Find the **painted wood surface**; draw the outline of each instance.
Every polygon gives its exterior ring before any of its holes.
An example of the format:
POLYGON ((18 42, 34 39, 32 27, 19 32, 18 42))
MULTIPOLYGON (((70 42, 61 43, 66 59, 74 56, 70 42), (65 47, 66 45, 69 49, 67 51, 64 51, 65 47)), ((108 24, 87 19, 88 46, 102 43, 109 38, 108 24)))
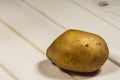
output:
MULTIPOLYGON (((1 0, 0 3, 0 49, 1 47, 0 54, 0 80, 64 80, 62 79, 69 80, 111 80, 116 79, 118 80, 120 75, 120 67, 119 69, 120 61, 119 49, 120 47, 120 36, 119 38, 120 33, 119 26, 118 26, 120 19, 119 17, 115 17, 116 15, 118 16, 120 10, 119 6, 119 2, 120 1, 116 0, 114 2, 111 0, 107 0, 107 2, 111 3, 110 7, 105 6, 103 7, 97 6, 99 5, 97 4, 102 5, 105 3, 97 3, 101 0, 90 0, 92 1, 86 0, 50 0, 52 1, 44 0, 1 0), (52 43, 54 39, 66 30, 71 28, 78 29, 87 31, 92 32, 98 34, 103 37, 106 41, 109 47, 110 51, 110 55, 108 60, 98 72, 90 74, 86 74, 70 72, 65 72, 61 70, 56 66, 51 63, 46 57, 45 54, 46 50, 51 43, 52 43), (106 12, 106 9, 109 9, 109 11, 115 13, 109 15, 109 12, 106 12), (116 10, 116 5, 118 9, 118 10, 114 12, 114 7, 116 10), (91 10, 96 6, 94 10, 91 10), (106 16, 105 18, 103 17, 106 16), (114 20, 112 19, 115 18, 114 20)), ((104 2, 105 0, 101 1, 104 2)))

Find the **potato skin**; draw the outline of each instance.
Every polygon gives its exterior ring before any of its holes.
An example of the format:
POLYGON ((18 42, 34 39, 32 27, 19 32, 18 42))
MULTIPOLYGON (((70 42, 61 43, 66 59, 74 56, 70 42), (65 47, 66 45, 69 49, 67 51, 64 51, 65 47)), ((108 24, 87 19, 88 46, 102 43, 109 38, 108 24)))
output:
POLYGON ((49 59, 54 63, 61 68, 72 71, 79 72, 92 72, 98 70, 105 62, 108 57, 109 51, 106 43, 104 39, 99 36, 95 34, 83 31, 71 29, 66 31, 58 37, 48 48, 46 54, 48 58, 49 59))

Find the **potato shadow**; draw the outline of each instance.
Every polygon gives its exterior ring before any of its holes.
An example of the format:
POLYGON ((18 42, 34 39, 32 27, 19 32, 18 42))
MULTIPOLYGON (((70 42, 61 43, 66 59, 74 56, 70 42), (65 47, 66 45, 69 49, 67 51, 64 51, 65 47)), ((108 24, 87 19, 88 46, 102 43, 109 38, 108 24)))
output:
POLYGON ((93 78, 91 77, 98 76, 104 76, 113 72, 117 71, 117 69, 115 69, 109 66, 109 64, 105 64, 103 68, 98 70, 94 72, 88 73, 75 72, 62 69, 56 66, 55 64, 51 63, 51 61, 46 59, 47 60, 44 60, 38 64, 38 68, 39 72, 43 74, 44 76, 55 79, 64 79, 68 80, 72 79, 71 76, 76 76, 82 79, 93 78), (107 66, 108 68, 109 69, 106 68, 107 66), (105 69, 107 70, 102 70, 105 69))
POLYGON ((63 80, 63 79, 67 80, 71 80, 72 79, 70 75, 69 75, 65 72, 63 71, 55 65, 52 63, 50 62, 52 61, 45 59, 47 60, 44 60, 38 64, 38 69, 41 74, 53 80, 53 79, 57 80, 62 79, 63 80))

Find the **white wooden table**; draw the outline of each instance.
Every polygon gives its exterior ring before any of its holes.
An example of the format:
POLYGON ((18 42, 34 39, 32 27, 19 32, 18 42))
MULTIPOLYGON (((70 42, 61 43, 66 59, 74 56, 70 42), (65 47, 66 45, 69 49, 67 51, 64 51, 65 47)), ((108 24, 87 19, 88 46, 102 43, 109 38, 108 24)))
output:
POLYGON ((120 0, 0 0, 0 80, 120 80, 120 0), (108 45, 110 53, 109 58, 105 64, 103 66, 98 73, 94 74, 90 74, 86 75, 82 74, 78 74, 71 72, 67 73, 61 70, 50 62, 47 58, 45 54, 48 47, 57 36, 58 36, 66 30, 71 28, 73 29, 77 29, 87 31, 98 34, 99 35, 103 37, 106 41, 108 45))

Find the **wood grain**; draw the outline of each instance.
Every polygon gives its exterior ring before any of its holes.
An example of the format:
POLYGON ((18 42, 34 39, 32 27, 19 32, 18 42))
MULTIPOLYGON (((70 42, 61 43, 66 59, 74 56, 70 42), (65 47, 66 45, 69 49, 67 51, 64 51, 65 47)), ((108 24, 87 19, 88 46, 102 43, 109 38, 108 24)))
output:
POLYGON ((120 6, 120 1, 118 0, 113 0, 115 1, 111 0, 90 0, 92 1, 88 0, 80 0, 82 1, 78 0, 70 0, 77 5, 82 7, 90 12, 101 19, 109 24, 113 25, 115 27, 120 30, 120 26, 118 25, 120 25, 119 20, 120 22, 120 8, 119 4, 120 6), (100 3, 107 3, 107 5, 105 6, 100 6, 100 3))
MULTIPOLYGON (((62 79, 69 80, 102 80, 100 79, 107 80, 111 80, 116 79, 118 80, 120 75, 120 69, 118 65, 120 64, 120 56, 118 52, 119 52, 120 45, 119 38, 120 32, 118 24, 119 18, 120 17, 116 18, 114 17, 119 16, 119 10, 114 12, 115 13, 109 13, 113 12, 115 7, 99 7, 98 4, 99 3, 94 0, 90 0, 92 1, 86 0, 81 0, 81 2, 78 0, 50 0, 52 1, 44 0, 2 0, 0 3, 0 46, 1 50, 0 51, 0 64, 4 67, 0 67, 0 74, 2 73, 4 74, 0 75, 0 79, 7 80, 64 80, 62 79), (70 72, 71 71, 66 72, 61 70, 56 66, 51 63, 46 57, 45 54, 46 50, 50 44, 51 44, 54 39, 66 30, 71 28, 78 29, 87 31, 92 32, 98 34, 104 38, 107 42, 110 50, 110 55, 109 59, 99 71, 95 73, 89 74, 78 73, 70 72), (92 12, 93 6, 98 6, 98 7, 95 8, 94 12, 92 12), (110 10, 110 12, 106 12, 106 8, 110 10), (115 18, 113 22, 112 23, 112 18, 115 18), (107 14, 108 16, 104 18, 102 17, 106 16, 107 14), (88 9, 88 6, 92 7, 88 9), (108 17, 109 15, 110 16, 113 15, 112 17, 108 17), (88 2, 90 5, 87 6, 88 2)), ((115 0, 115 6, 117 6, 116 4, 117 0, 115 0)), ((114 1, 109 3, 113 3, 114 5, 114 1)))

